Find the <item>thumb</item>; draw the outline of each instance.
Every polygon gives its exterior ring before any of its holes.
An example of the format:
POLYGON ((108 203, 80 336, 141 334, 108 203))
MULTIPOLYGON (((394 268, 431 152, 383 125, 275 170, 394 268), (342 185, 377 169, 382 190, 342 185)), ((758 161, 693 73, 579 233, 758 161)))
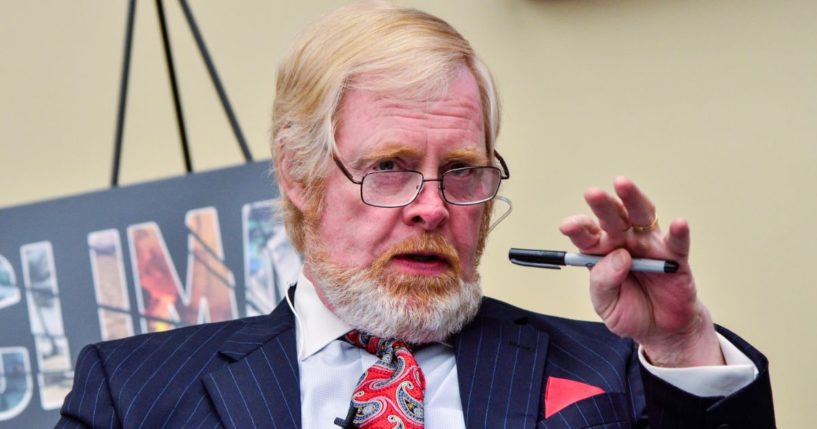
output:
POLYGON ((596 312, 605 320, 617 301, 621 285, 627 277, 632 261, 631 256, 627 250, 623 249, 616 249, 600 260, 590 271, 590 287, 591 299, 596 312))

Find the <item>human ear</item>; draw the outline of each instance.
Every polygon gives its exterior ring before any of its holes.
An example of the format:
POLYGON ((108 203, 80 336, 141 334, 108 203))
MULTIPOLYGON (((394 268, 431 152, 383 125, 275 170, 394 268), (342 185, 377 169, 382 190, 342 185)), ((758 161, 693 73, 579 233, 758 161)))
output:
POLYGON ((306 208, 306 191, 302 182, 296 180, 291 176, 291 172, 289 166, 289 156, 285 154, 279 160, 276 166, 276 174, 280 188, 286 197, 299 211, 303 212, 306 208))

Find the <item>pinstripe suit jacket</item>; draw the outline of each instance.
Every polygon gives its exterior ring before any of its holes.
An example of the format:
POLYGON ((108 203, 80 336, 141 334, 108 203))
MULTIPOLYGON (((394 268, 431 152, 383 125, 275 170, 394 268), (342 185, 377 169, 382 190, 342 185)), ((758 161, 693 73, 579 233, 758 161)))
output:
MULTIPOLYGON (((463 408, 467 428, 499 428, 522 429, 666 427, 713 428, 724 422, 737 427, 773 427, 774 421, 766 360, 759 352, 726 330, 720 331, 754 360, 762 373, 753 384, 726 398, 700 398, 684 393, 640 370, 633 344, 610 333, 599 323, 581 322, 539 315, 486 297, 476 319, 453 339, 463 408), (574 403, 545 419, 543 396, 548 377, 566 378, 599 387, 606 392, 574 403)), ((271 315, 196 326, 86 346, 78 357, 73 391, 65 399, 58 428, 84 427, 105 428, 300 428, 301 414, 298 368, 293 317, 289 306, 282 302, 271 315)), ((347 410, 338 410, 339 417, 347 410)))

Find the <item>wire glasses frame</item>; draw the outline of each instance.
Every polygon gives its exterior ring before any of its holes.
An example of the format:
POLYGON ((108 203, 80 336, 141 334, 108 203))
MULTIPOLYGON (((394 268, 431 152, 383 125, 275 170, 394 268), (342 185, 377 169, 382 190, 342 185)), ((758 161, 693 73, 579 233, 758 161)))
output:
POLYGON ((412 170, 376 171, 365 174, 358 182, 334 153, 333 160, 340 170, 351 182, 360 186, 361 199, 365 204, 376 207, 389 208, 403 207, 412 203, 422 191, 426 182, 439 182, 442 199, 451 205, 474 205, 484 203, 494 198, 497 194, 502 180, 508 179, 510 175, 506 162, 495 150, 494 155, 500 163, 501 169, 494 166, 481 166, 457 168, 446 171, 438 178, 426 179, 421 172, 412 170))

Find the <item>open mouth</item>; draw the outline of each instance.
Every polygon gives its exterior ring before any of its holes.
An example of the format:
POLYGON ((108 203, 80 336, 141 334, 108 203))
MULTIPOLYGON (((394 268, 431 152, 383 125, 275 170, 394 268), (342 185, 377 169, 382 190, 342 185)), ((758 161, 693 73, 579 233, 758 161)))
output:
POLYGON ((451 265, 449 258, 441 254, 429 252, 419 252, 415 253, 403 253, 395 255, 392 259, 399 264, 415 268, 436 269, 448 269, 451 265))

